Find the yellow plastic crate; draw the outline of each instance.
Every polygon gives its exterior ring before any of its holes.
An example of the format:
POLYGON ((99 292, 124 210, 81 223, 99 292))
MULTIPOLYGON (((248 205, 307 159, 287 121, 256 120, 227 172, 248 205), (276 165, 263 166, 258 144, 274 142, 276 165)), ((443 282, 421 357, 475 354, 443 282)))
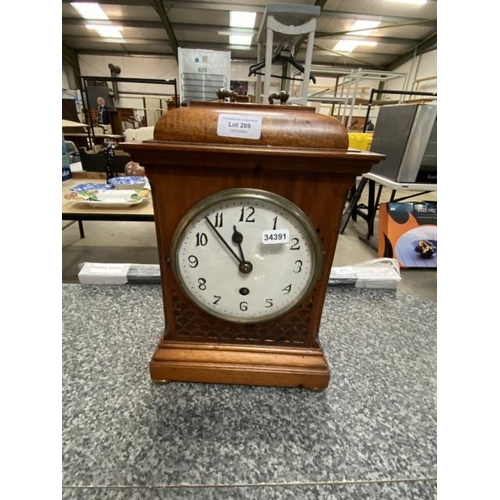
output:
POLYGON ((367 132, 363 133, 357 132, 348 132, 349 142, 349 148, 362 150, 369 151, 372 143, 373 137, 373 132, 367 132))

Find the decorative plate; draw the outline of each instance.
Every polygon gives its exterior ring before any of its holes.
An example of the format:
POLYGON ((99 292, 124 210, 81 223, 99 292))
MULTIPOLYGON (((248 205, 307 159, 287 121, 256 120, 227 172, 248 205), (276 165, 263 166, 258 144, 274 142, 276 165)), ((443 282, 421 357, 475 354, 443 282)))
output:
POLYGON ((146 182, 146 178, 143 176, 125 176, 121 177, 115 177, 108 179, 108 183, 113 186, 120 186, 127 187, 133 185, 144 185, 146 182))
POLYGON ((437 268, 437 226, 426 224, 406 231, 398 240, 395 247, 395 256, 402 267, 413 268, 422 267, 437 268))
POLYGON ((79 184, 69 190, 79 192, 82 192, 80 191, 98 190, 113 189, 114 186, 109 184, 86 183, 85 183, 81 184, 79 184))
POLYGON ((150 190, 146 189, 138 190, 125 190, 93 189, 95 190, 79 191, 80 192, 71 191, 65 195, 65 199, 76 203, 83 204, 95 207, 108 208, 123 208, 138 204, 150 197, 150 190))

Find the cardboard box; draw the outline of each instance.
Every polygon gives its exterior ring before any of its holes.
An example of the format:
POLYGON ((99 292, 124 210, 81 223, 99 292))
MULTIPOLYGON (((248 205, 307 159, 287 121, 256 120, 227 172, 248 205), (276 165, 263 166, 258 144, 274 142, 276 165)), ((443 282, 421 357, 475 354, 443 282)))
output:
POLYGON ((378 250, 378 257, 396 258, 401 268, 437 268, 437 203, 429 202, 392 202, 379 204, 378 250))
POLYGON ((126 284, 157 284, 161 283, 161 276, 160 269, 158 264, 111 263, 92 263, 87 262, 79 264, 80 270, 78 275, 80 283, 85 284, 125 285, 126 284))
POLYGON ((83 284, 96 284, 119 285, 127 284, 127 274, 131 264, 115 263, 93 263, 85 262, 78 273, 79 282, 83 284))

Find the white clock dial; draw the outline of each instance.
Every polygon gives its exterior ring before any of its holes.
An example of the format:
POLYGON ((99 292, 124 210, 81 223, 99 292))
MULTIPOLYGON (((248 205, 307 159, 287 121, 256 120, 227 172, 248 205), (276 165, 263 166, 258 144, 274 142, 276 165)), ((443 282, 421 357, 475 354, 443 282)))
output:
POLYGON ((212 195, 195 205, 180 222, 173 239, 172 256, 173 269, 179 283, 187 297, 206 312, 225 320, 243 323, 255 323, 273 319, 288 312, 309 294, 319 276, 320 266, 319 242, 314 228, 304 212, 288 200, 273 193, 254 189, 232 189, 212 195))

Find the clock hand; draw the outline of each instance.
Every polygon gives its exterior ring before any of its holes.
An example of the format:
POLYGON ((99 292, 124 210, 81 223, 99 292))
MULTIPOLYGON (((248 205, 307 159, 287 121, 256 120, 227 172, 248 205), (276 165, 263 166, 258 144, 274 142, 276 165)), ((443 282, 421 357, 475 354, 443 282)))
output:
POLYGON ((241 258, 241 259, 244 263, 246 260, 244 256, 241 244, 243 240, 243 235, 239 232, 237 230, 235 225, 234 224, 233 229, 232 242, 236 243, 238 245, 241 258))
POLYGON ((243 260, 239 258, 232 248, 230 246, 219 232, 214 225, 206 215, 205 218, 208 223, 213 231, 229 251, 235 258, 238 262, 239 264, 243 264, 243 260))
POLYGON ((243 240, 243 235, 237 231, 236 226, 233 226, 233 230, 232 241, 238 245, 241 257, 241 260, 239 265, 239 269, 241 273, 245 274, 249 274, 253 270, 253 266, 250 262, 245 259, 242 248, 241 244, 243 240))

